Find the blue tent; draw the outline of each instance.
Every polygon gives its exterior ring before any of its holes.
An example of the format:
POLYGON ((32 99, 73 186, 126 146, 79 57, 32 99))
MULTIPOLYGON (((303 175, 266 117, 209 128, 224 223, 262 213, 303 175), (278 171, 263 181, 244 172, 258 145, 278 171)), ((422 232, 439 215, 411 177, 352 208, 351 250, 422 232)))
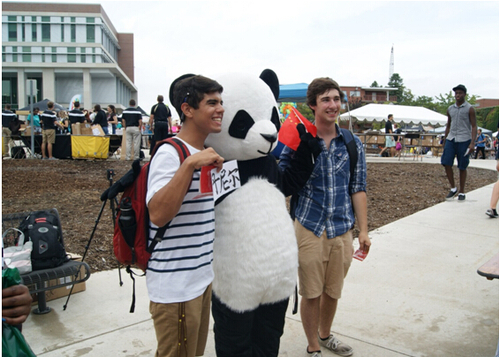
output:
POLYGON ((298 102, 302 103, 306 102, 306 95, 308 84, 304 83, 298 83, 296 84, 280 85, 280 92, 278 102, 298 102))

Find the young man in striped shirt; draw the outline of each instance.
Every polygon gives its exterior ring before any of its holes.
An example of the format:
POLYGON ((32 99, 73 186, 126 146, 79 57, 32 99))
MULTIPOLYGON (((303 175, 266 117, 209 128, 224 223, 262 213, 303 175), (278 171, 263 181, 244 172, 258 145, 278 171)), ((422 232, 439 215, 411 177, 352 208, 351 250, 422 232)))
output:
POLYGON ((167 144, 161 146, 151 161, 148 182, 147 201, 151 223, 149 241, 153 239, 158 228, 170 222, 162 241, 156 245, 148 264, 146 277, 150 303, 150 311, 154 324, 158 343, 156 356, 182 356, 191 357, 203 355, 208 333, 210 312, 214 229, 214 202, 212 196, 199 198, 200 170, 202 166, 214 165, 221 169, 224 159, 211 148, 204 149, 204 142, 208 134, 220 132, 223 114, 221 94, 224 89, 217 82, 202 76, 187 75, 181 77, 174 82, 170 91, 170 100, 180 115, 183 123, 181 131, 177 136, 187 147, 191 155, 181 164, 175 148, 167 144))

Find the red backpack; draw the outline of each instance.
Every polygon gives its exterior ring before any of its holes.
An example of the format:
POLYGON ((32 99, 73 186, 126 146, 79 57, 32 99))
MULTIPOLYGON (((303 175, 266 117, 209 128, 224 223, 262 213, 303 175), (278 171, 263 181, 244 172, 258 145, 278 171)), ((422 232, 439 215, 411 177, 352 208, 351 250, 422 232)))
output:
POLYGON ((151 254, 156 244, 161 241, 167 228, 168 224, 158 229, 157 233, 154 240, 149 247, 147 246, 149 234, 149 213, 146 204, 147 185, 149 170, 149 165, 158 149, 163 144, 171 144, 178 152, 181 164, 190 154, 188 149, 182 141, 174 138, 168 138, 156 144, 150 161, 142 166, 138 175, 129 186, 124 189, 117 211, 113 240, 114 253, 118 261, 125 266, 135 266, 145 271, 151 254))
MULTIPOLYGON (((174 138, 168 138, 157 143, 151 156, 151 160, 141 167, 139 160, 134 161, 132 169, 103 194, 102 199, 109 198, 114 199, 118 192, 123 192, 117 210, 113 239, 114 254, 119 262, 125 266, 133 282, 132 302, 129 312, 134 313, 135 303, 135 281, 131 267, 135 266, 145 271, 150 257, 157 243, 161 241, 169 224, 159 228, 152 243, 148 246, 150 218, 146 203, 147 186, 150 163, 161 144, 170 144, 177 150, 180 160, 180 165, 191 153, 181 140, 174 138)), ((121 274, 120 275, 120 285, 122 285, 121 274)))

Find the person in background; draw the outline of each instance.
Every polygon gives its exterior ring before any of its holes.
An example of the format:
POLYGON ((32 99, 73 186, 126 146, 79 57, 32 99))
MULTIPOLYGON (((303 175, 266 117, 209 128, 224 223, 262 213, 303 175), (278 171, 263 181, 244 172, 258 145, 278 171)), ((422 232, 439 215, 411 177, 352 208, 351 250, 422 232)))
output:
POLYGON ((158 95, 157 99, 158 103, 151 108, 151 114, 149 123, 152 125, 151 129, 154 134, 154 141, 158 142, 168 137, 172 132, 172 125, 171 112, 167 105, 164 104, 164 99, 163 95, 158 95))
MULTIPOLYGON (((492 218, 498 218, 499 216, 498 212, 497 211, 497 206, 499 199, 499 178, 498 181, 494 184, 493 189, 491 196, 490 203, 490 207, 486 212, 487 215, 492 218)), ((496 165, 496 169, 499 174, 499 159, 497 159, 496 165)))
POLYGON ((447 109, 447 114, 448 120, 444 136, 445 140, 443 153, 441 159, 441 164, 444 166, 446 175, 451 187, 451 188, 445 199, 451 199, 458 195, 458 201, 464 201, 466 197, 464 192, 467 174, 467 170, 470 160, 470 155, 474 149, 474 139, 477 133, 476 116, 474 108, 465 100, 467 91, 466 87, 461 84, 453 88, 454 89, 456 102, 447 109), (457 157, 457 166, 459 170, 460 185, 458 190, 455 184, 453 168, 454 158, 457 157))
MULTIPOLYGON (((298 244, 299 272, 299 292, 302 297, 300 305, 300 312, 306 337, 308 342, 307 352, 310 357, 322 357, 321 346, 341 356, 351 356, 354 350, 331 333, 331 329, 346 276, 353 258, 353 229, 356 221, 359 231, 358 237, 361 250, 367 254, 371 245, 368 235, 366 181, 367 172, 365 156, 362 143, 358 137, 354 136, 355 144, 358 154, 358 160, 352 178, 350 174, 350 159, 344 136, 336 122, 341 110, 341 98, 345 97, 337 82, 329 78, 315 78, 307 89, 307 104, 314 114, 317 134, 322 150, 315 162, 314 172, 300 192, 294 213, 295 219, 294 223, 298 244)), ((284 169, 290 162, 294 152, 289 147, 285 146, 280 156, 279 166, 284 169)))
POLYGON ((133 152, 134 160, 140 159, 141 143, 141 133, 140 129, 142 125, 142 113, 136 107, 136 102, 134 99, 130 99, 129 103, 129 107, 124 110, 122 114, 122 123, 126 131, 126 160, 130 160, 132 155, 132 144, 133 146, 133 152))
POLYGON ((107 118, 108 124, 111 124, 112 130, 112 134, 115 135, 116 133, 116 129, 118 122, 118 118, 115 110, 115 106, 110 104, 107 108, 107 118))
POLYGON ((481 153, 481 159, 486 159, 485 152, 486 138, 484 134, 482 133, 482 129, 478 129, 477 136, 475 140, 476 149, 474 158, 476 159, 478 158, 478 154, 481 153))
POLYGON ((70 129, 68 114, 64 110, 60 110, 57 114, 57 116, 58 120, 61 125, 61 127, 57 129, 59 134, 65 134, 69 133, 70 129))
POLYGON ((57 160, 52 154, 53 145, 56 139, 56 127, 62 127, 62 125, 57 121, 57 117, 54 108, 54 102, 50 101, 47 104, 48 109, 41 114, 40 117, 43 126, 42 131, 42 143, 41 147, 42 153, 42 159, 57 160))
POLYGON ((78 123, 83 123, 87 120, 86 119, 85 115, 81 109, 80 111, 80 102, 75 100, 74 105, 74 109, 70 111, 68 113, 70 125, 78 123))
MULTIPOLYGON (((41 134, 41 128, 39 112, 39 107, 34 107, 33 110, 33 123, 32 127, 34 131, 35 134, 41 134)), ((31 124, 31 114, 29 114, 27 118, 27 121, 30 126, 31 124)))
POLYGON ((95 104, 94 109, 94 115, 93 124, 99 124, 105 134, 105 135, 109 135, 108 124, 106 113, 101 109, 101 105, 99 104, 95 104))
MULTIPOLYGON (((390 136, 385 136, 385 148, 380 152, 380 156, 382 156, 384 152, 388 149, 389 149, 389 156, 392 157, 395 155, 395 145, 396 147, 395 141, 393 136, 389 135, 390 136)), ((388 118, 388 119, 385 125, 385 134, 393 134, 394 130, 393 129, 393 115, 389 113, 388 118)))
POLYGON ((11 111, 11 105, 6 103, 5 108, 2 112, 2 126, 3 148, 3 153, 4 153, 3 157, 9 157, 10 145, 12 138, 11 139, 12 133, 10 127, 12 122, 17 118, 17 115, 11 111))

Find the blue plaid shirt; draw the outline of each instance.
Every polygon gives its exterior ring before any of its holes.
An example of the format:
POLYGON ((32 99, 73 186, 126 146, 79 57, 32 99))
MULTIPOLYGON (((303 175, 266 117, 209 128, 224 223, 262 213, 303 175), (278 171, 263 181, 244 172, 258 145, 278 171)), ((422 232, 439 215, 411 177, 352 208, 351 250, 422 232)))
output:
MULTIPOLYGON (((350 160, 343 136, 337 125, 336 130, 340 134, 332 140, 329 151, 323 139, 318 140, 322 147, 322 151, 316 160, 315 167, 308 181, 299 193, 299 198, 295 213, 295 217, 304 227, 313 232, 319 238, 326 229, 328 240, 341 235, 354 228, 355 218, 351 199, 351 195, 357 192, 366 191, 366 179, 367 171, 364 151, 360 139, 354 135, 358 156, 358 160, 353 177, 350 181, 350 160)), ((288 166, 294 151, 286 146, 281 153, 279 165, 282 169, 288 166)))

